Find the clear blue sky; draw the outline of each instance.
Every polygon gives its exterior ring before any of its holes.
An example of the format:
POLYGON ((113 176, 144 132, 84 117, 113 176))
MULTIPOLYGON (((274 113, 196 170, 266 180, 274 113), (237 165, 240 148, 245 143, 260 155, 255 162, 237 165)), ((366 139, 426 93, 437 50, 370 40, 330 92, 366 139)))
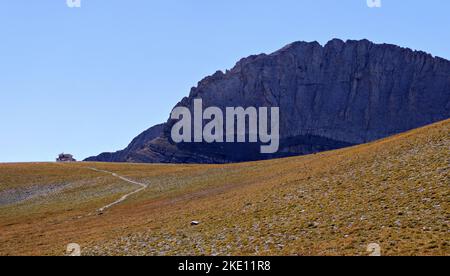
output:
POLYGON ((53 160, 59 152, 73 153, 78 160, 105 151, 117 150, 126 146, 133 137, 154 124, 166 121, 172 108, 200 79, 217 71, 230 68, 242 57, 263 52, 270 53, 291 42, 300 40, 325 42, 332 38, 351 39, 366 38, 376 42, 386 42, 421 50, 450 59, 450 0, 382 0, 382 7, 378 9, 367 8, 366 0, 231 0, 224 1, 202 0, 82 0, 80 9, 68 9, 65 0, 0 0, 0 162, 53 160))

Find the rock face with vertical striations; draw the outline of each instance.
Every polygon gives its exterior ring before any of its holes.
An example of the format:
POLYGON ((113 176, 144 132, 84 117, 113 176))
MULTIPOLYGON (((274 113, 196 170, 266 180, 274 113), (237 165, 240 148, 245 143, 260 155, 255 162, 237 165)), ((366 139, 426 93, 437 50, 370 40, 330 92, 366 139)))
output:
POLYGON ((260 154, 260 145, 244 143, 220 144, 193 143, 177 144, 171 143, 170 132, 173 121, 155 127, 140 135, 125 150, 114 153, 104 153, 87 161, 135 162, 184 163, 224 163, 257 160, 314 153, 368 142, 450 118, 450 61, 421 52, 386 44, 375 44, 367 40, 345 42, 335 39, 322 46, 318 43, 295 42, 270 55, 263 54, 241 59, 235 67, 225 73, 219 72, 202 80, 177 106, 186 106, 193 110, 193 99, 202 98, 204 107, 215 106, 222 108, 229 106, 280 107, 280 152, 269 155, 260 154))

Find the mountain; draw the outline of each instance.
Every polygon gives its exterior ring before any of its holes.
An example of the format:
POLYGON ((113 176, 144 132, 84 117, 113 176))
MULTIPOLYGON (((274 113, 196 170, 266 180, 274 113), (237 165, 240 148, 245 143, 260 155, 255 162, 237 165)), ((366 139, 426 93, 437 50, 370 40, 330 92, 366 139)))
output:
POLYGON ((199 82, 197 87, 192 88, 190 95, 177 104, 193 110, 194 99, 202 98, 204 106, 216 106, 224 109, 228 106, 280 107, 280 151, 275 154, 261 154, 259 145, 247 143, 188 143, 174 144, 170 138, 170 130, 175 122, 171 120, 148 130, 139 136, 124 150, 114 153, 105 153, 85 160, 87 161, 169 163, 221 163, 249 161, 308 154, 365 143, 450 118, 450 61, 422 52, 387 44, 376 44, 367 40, 349 41, 335 39, 322 46, 316 42, 295 42, 269 55, 263 54, 251 56, 241 60, 231 69, 224 73, 219 71, 199 82))

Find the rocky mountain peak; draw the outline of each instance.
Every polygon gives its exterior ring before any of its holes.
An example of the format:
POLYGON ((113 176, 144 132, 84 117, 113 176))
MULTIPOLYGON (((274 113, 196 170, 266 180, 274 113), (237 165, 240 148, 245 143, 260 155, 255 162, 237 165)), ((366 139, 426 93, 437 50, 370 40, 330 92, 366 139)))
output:
POLYGON ((347 40, 333 39, 323 46, 316 42, 294 42, 271 54, 252 55, 237 62, 233 68, 225 72, 218 71, 214 74, 201 80, 191 91, 190 95, 176 105, 193 109, 193 99, 202 98, 204 106, 216 106, 222 108, 229 106, 280 107, 280 119, 281 148, 277 154, 261 155, 252 144, 173 144, 169 136, 173 121, 169 120, 163 125, 157 127, 151 136, 136 140, 126 149, 117 153, 108 153, 86 159, 92 161, 187 163, 220 163, 256 160, 314 153, 368 142, 450 118, 450 61, 423 52, 388 44, 376 44, 366 40, 347 40))

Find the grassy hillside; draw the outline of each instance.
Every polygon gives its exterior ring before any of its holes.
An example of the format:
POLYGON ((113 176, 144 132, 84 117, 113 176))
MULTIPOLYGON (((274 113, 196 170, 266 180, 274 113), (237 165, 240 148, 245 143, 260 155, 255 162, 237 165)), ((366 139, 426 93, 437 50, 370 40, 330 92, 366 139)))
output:
POLYGON ((450 121, 446 121, 369 144, 315 155, 250 163, 226 165, 164 165, 85 163, 63 164, 40 163, 30 164, 0 164, 0 255, 64 255, 67 243, 79 243, 84 255, 324 255, 367 255, 366 248, 369 243, 380 243, 383 255, 450 255, 450 172, 450 121), (135 190, 136 186, 107 173, 92 171, 91 167, 109 171, 141 183, 149 184, 148 188, 100 214, 95 210, 135 190), (199 226, 189 226, 192 219, 200 222, 199 226))

